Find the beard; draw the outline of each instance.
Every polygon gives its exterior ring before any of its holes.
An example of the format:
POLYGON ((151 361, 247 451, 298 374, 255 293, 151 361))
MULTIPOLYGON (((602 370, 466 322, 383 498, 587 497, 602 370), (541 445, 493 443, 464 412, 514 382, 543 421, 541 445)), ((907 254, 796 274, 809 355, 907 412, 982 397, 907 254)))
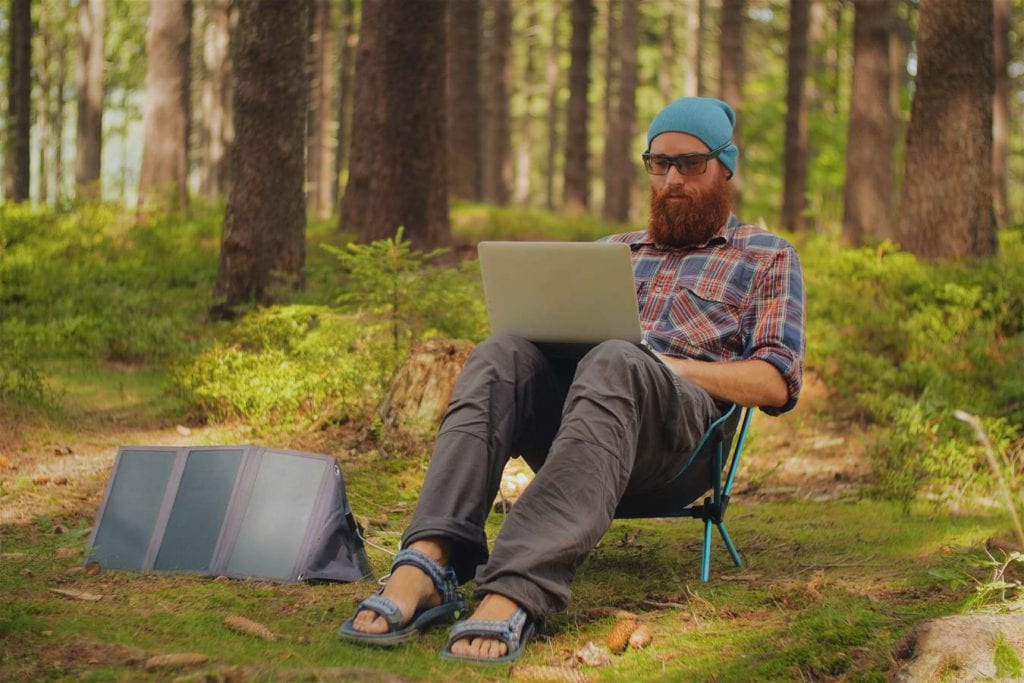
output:
POLYGON ((648 233, 655 242, 673 247, 682 247, 704 244, 717 234, 729 217, 732 207, 732 191, 724 174, 718 174, 712 186, 706 192, 698 192, 691 187, 666 187, 659 191, 652 187, 651 191, 648 233))

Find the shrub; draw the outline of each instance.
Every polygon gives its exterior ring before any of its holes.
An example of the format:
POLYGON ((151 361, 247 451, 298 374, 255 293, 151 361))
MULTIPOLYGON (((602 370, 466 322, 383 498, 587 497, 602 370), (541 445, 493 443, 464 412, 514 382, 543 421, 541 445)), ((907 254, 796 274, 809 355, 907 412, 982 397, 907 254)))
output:
POLYGON ((293 424, 325 418, 344 420, 366 418, 379 401, 397 361, 389 346, 380 342, 384 332, 379 325, 368 325, 361 317, 343 314, 324 306, 284 305, 251 311, 223 340, 173 372, 174 382, 187 403, 200 414, 211 419, 239 418, 254 424, 293 424))
POLYGON ((480 286, 479 268, 475 261, 467 262, 456 268, 430 265, 430 261, 446 251, 438 250, 427 253, 414 251, 400 228, 393 238, 376 241, 369 245, 348 244, 341 248, 326 244, 321 246, 335 256, 347 277, 335 301, 349 312, 370 316, 386 324, 390 332, 393 349, 396 353, 407 351, 413 339, 434 336, 444 336, 480 340, 486 333, 486 321, 480 286))
POLYGON ((147 226, 133 226, 133 219, 104 204, 82 204, 67 212, 44 207, 0 206, 3 251, 0 255, 0 303, 6 312, 0 324, 0 338, 21 340, 29 359, 86 358, 132 362, 151 362, 169 359, 186 351, 208 301, 216 270, 216 242, 209 238, 216 234, 217 214, 202 214, 192 220, 170 215, 159 223, 147 226))
POLYGON ((992 483, 982 452, 964 426, 952 417, 956 407, 981 416, 986 428, 1005 454, 1019 437, 1024 416, 1024 274, 1024 246, 1020 230, 1002 233, 1002 253, 998 258, 972 263, 928 264, 885 243, 875 248, 844 249, 822 238, 809 239, 801 249, 807 275, 808 317, 808 366, 818 371, 829 386, 837 408, 879 426, 879 438, 872 451, 879 474, 879 493, 905 500, 922 491, 944 499, 987 491, 992 483))

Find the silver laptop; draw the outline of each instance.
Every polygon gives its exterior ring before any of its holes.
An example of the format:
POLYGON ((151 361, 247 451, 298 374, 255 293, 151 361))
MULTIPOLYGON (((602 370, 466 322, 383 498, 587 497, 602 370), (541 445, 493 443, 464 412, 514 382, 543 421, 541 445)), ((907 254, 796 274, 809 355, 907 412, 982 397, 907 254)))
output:
POLYGON ((537 342, 573 345, 592 345, 606 340, 619 339, 639 344, 642 338, 629 246, 623 243, 563 242, 492 242, 479 242, 478 249, 486 305, 493 334, 511 334, 537 342))

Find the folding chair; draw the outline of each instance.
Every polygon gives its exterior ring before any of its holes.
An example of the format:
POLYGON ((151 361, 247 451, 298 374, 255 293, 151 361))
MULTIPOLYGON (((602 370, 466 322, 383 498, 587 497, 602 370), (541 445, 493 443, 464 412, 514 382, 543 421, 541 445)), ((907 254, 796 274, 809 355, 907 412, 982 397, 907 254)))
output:
POLYGON ((742 561, 725 527, 724 518, 754 408, 741 409, 734 404, 708 428, 686 462, 662 490, 652 493, 628 495, 621 500, 614 516, 619 519, 692 517, 704 520, 704 533, 701 566, 701 580, 707 582, 710 576, 711 530, 712 524, 718 529, 736 566, 742 568, 742 561), (699 504, 691 504, 710 488, 712 495, 699 504), (725 482, 722 486, 722 475, 725 470, 725 482), (736 442, 730 453, 729 444, 736 442))

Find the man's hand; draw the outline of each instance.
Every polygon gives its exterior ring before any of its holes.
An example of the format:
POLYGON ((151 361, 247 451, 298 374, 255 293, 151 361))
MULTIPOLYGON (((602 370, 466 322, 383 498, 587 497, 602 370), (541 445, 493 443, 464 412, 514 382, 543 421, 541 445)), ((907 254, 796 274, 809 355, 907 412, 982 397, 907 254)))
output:
POLYGON ((770 363, 758 359, 726 362, 712 362, 677 358, 659 354, 660 358, 680 377, 704 389, 714 398, 728 401, 744 406, 783 407, 789 399, 787 385, 780 372, 770 363))

